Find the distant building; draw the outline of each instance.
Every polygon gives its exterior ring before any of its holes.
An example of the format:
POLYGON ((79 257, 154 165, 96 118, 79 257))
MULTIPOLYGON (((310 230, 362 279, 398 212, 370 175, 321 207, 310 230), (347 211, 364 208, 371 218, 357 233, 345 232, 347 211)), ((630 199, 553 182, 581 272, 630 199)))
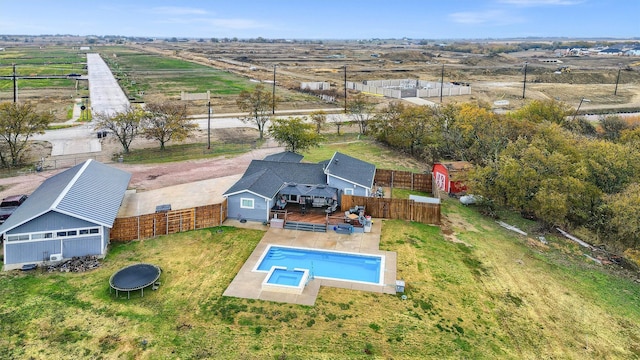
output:
POLYGON ((606 49, 601 50, 597 53, 600 55, 622 55, 623 53, 624 52, 620 49, 614 48, 608 48, 606 49))
POLYGON ((633 56, 640 56, 640 46, 637 46, 627 50, 625 53, 626 55, 633 56))

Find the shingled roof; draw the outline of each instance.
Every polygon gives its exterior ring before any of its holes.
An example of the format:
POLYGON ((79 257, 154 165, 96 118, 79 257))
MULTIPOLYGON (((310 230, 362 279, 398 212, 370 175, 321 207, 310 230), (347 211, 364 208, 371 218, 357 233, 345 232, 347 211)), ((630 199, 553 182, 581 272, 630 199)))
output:
POLYGON ((352 183, 371 189, 373 185, 376 169, 375 165, 366 162, 338 152, 336 152, 326 167, 325 172, 327 175, 336 177, 346 181, 352 183))
POLYGON ((303 158, 303 156, 299 154, 289 151, 286 151, 282 152, 266 156, 264 159, 266 161, 289 162, 290 163, 299 163, 303 158))
POLYGON ((273 198, 284 184, 306 184, 311 185, 322 184, 326 184, 326 175, 324 174, 322 164, 303 163, 293 162, 283 162, 260 160, 253 160, 239 181, 223 194, 226 196, 235 194, 244 191, 248 191, 266 198, 273 198))

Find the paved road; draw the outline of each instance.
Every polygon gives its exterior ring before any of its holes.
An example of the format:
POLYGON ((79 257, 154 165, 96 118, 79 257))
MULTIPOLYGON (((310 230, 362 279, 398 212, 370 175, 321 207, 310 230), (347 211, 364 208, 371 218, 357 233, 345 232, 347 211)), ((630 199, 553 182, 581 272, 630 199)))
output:
POLYGON ((129 104, 128 99, 120 87, 117 81, 104 61, 99 54, 87 54, 87 62, 89 81, 89 86, 92 114, 103 114, 112 115, 118 112, 124 111, 129 104))
MULTIPOLYGON (((110 70, 99 54, 87 54, 87 61, 91 108, 93 114, 113 114, 126 108, 129 102, 110 70)), ((33 139, 49 141, 52 145, 52 156, 71 155, 98 152, 102 150, 101 144, 95 133, 95 123, 88 123, 81 126, 70 128, 48 131, 43 135, 37 135, 33 139)), ((68 123, 74 123, 80 115, 80 110, 77 102, 74 106, 74 116, 68 123)))
MULTIPOLYGON (((210 124, 211 129, 232 128, 243 127, 258 128, 252 121, 246 123, 239 119, 246 114, 236 113, 231 114, 219 114, 211 117, 210 124)), ((206 130, 208 126, 208 119, 206 114, 196 115, 191 117, 193 122, 197 124, 200 129, 206 130)), ((330 123, 351 121, 347 115, 343 114, 333 114, 327 113, 327 122, 330 123)), ((276 117, 281 118, 295 116, 305 116, 303 115, 288 115, 289 111, 276 111, 276 117)), ((291 111, 297 113, 318 111, 318 109, 312 109, 308 110, 295 110, 291 111)), ((266 128, 268 129, 270 122, 268 122, 266 128)))

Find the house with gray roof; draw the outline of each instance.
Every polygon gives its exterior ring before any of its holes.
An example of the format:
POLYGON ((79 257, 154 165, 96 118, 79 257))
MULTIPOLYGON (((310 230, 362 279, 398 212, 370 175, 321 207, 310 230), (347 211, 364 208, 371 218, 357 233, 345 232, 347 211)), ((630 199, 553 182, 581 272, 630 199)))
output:
POLYGON ((23 265, 68 259, 77 256, 97 255, 102 258, 106 253, 110 231, 119 209, 130 180, 131 174, 93 160, 87 160, 44 181, 29 197, 0 227, 0 234, 4 241, 4 271, 19 268, 23 265))
POLYGON ((223 194, 227 199, 227 213, 230 218, 244 219, 254 221, 268 221, 271 209, 283 209, 288 203, 305 204, 315 207, 329 206, 339 203, 342 193, 363 196, 370 196, 375 174, 375 166, 358 159, 336 152, 330 160, 317 163, 301 163, 302 156, 294 153, 285 152, 268 156, 263 160, 253 160, 241 178, 228 190, 223 194))

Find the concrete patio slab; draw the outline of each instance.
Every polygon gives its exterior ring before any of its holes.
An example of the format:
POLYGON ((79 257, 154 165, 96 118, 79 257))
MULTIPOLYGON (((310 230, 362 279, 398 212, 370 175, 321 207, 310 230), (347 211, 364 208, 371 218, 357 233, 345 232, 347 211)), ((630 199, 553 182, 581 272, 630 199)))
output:
POLYGON ((227 296, 291 303, 310 306, 314 305, 321 285, 325 286, 396 295, 395 287, 397 263, 397 253, 379 250, 381 227, 381 220, 374 220, 371 232, 367 233, 339 234, 333 231, 325 233, 320 233, 272 228, 254 222, 240 223, 235 220, 226 220, 224 225, 263 229, 268 229, 263 237, 223 294, 227 296), (383 285, 379 285, 327 279, 313 279, 308 282, 301 294, 294 294, 262 290, 261 285, 268 273, 253 271, 264 252, 270 244, 277 245, 368 254, 385 256, 384 267, 383 285))

